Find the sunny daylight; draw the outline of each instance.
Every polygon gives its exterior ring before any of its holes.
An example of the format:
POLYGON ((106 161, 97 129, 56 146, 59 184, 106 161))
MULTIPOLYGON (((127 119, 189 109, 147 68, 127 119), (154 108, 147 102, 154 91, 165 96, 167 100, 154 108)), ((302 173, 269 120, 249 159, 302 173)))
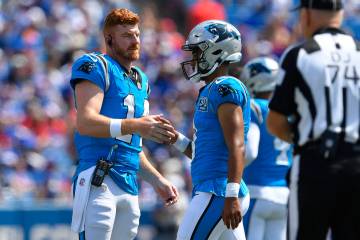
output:
POLYGON ((27 0, 0 0, 0 240, 360 240, 360 0, 27 0))

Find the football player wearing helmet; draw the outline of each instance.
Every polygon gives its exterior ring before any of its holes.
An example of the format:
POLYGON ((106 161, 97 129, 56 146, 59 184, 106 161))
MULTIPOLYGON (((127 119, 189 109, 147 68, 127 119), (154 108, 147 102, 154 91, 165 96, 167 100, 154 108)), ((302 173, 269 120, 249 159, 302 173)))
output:
POLYGON ((250 121, 250 96, 244 84, 237 79, 228 75, 229 64, 241 61, 241 37, 239 31, 232 25, 224 21, 210 20, 201 23, 194 27, 190 33, 183 48, 184 51, 191 53, 192 59, 182 63, 182 67, 185 77, 193 82, 204 81, 206 85, 201 88, 195 105, 194 118, 194 134, 192 142, 180 133, 176 135, 174 146, 192 159, 191 168, 191 173, 193 184, 193 197, 179 228, 177 236, 178 240, 199 239, 246 239, 242 223, 242 219, 247 210, 249 203, 248 189, 242 179, 244 164, 245 143, 250 121))
POLYGON ((290 165, 292 158, 292 151, 291 145, 269 134, 266 127, 266 119, 268 112, 269 99, 276 86, 276 78, 279 67, 276 61, 268 57, 259 57, 250 61, 245 65, 241 74, 241 78, 254 98, 251 101, 251 120, 246 148, 246 158, 248 165, 244 171, 243 177, 247 184, 249 189, 251 198, 249 210, 244 219, 244 224, 246 235, 248 240, 262 240, 269 239, 286 240, 287 204, 289 192, 286 182, 285 177, 290 165))

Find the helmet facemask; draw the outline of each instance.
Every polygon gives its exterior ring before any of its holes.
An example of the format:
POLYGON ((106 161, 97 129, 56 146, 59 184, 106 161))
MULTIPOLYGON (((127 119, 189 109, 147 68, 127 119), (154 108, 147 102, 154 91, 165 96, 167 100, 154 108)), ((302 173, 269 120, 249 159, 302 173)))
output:
POLYGON ((204 77, 211 75, 222 63, 227 62, 231 63, 240 61, 241 57, 241 44, 240 33, 231 25, 225 22, 214 20, 209 20, 197 25, 190 33, 185 45, 181 48, 185 51, 191 51, 192 55, 192 59, 181 63, 183 72, 186 79, 196 82, 200 81, 204 77))
POLYGON ((181 64, 184 75, 187 80, 190 80, 196 82, 200 81, 201 77, 208 71, 209 63, 206 59, 205 56, 206 51, 209 49, 209 43, 206 41, 205 41, 195 44, 187 44, 182 47, 182 50, 186 51, 190 51, 192 55, 192 59, 187 61, 182 62, 181 64))

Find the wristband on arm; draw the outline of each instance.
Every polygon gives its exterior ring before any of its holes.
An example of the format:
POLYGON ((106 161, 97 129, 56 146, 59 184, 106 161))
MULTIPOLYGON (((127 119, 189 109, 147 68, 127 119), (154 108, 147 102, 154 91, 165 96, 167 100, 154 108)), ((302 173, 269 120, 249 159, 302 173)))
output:
POLYGON ((176 141, 173 145, 175 148, 181 152, 184 152, 188 146, 191 142, 191 140, 182 134, 180 133, 178 133, 178 137, 176 141))
POLYGON ((234 197, 238 198, 239 193, 240 189, 240 185, 239 183, 229 182, 228 182, 226 186, 226 190, 225 195, 226 199, 228 197, 234 197))
POLYGON ((110 122, 110 135, 115 138, 120 136, 122 135, 121 128, 122 123, 122 119, 111 119, 110 122))

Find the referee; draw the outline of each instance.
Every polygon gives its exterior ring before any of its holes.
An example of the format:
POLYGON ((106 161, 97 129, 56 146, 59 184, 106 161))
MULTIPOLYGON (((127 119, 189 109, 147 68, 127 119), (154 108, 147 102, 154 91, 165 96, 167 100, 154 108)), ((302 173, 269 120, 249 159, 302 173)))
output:
POLYGON ((294 159, 291 175, 289 209, 289 236, 291 240, 324 240, 330 229, 333 240, 360 240, 360 142, 359 138, 360 106, 360 45, 355 40, 340 29, 343 18, 343 3, 339 0, 301 0, 300 8, 300 24, 306 41, 288 49, 283 55, 277 86, 269 106, 270 110, 267 120, 267 125, 270 132, 281 139, 295 144, 296 153, 301 157, 294 159))

